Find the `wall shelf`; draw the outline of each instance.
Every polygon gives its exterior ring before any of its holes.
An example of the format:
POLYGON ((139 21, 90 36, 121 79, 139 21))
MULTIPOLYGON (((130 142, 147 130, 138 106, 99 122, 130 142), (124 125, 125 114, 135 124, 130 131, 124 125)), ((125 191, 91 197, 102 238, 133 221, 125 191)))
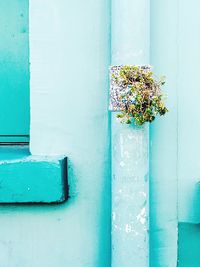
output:
POLYGON ((0 147, 0 203, 39 203, 60 203, 65 201, 68 197, 67 167, 67 157, 57 157, 34 156, 30 155, 29 151, 27 146, 13 146, 7 147, 0 147))

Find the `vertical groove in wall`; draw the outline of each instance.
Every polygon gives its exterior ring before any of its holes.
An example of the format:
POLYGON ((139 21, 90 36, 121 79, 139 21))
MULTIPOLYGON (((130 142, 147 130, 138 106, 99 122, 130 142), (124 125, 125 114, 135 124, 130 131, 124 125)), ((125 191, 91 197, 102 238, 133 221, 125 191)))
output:
MULTIPOLYGON (((109 106, 109 92, 110 82, 109 78, 108 79, 108 86, 107 97, 108 95, 107 102, 108 115, 108 119, 109 141, 109 178, 110 178, 109 185, 110 186, 109 191, 110 196, 109 203, 110 212, 109 223, 109 237, 110 235, 109 244, 110 249, 109 252, 109 266, 111 266, 112 262, 112 238, 111 234, 112 230, 112 189, 111 182, 112 184, 112 126, 111 128, 112 118, 111 113, 108 108, 109 106)), ((112 56, 111 52, 112 46, 112 0, 108 0, 109 2, 109 65, 111 65, 112 56)), ((107 71, 107 76, 108 78, 109 76, 109 68, 107 71)))
POLYGON ((179 91, 179 42, 180 42, 179 38, 180 30, 179 26, 180 20, 180 0, 177 0, 177 25, 176 29, 177 35, 177 41, 176 45, 177 51, 176 50, 177 56, 177 64, 176 62, 177 68, 177 72, 176 93, 177 111, 177 151, 177 158, 176 162, 177 166, 176 172, 177 182, 177 221, 177 267, 179 266, 179 251, 178 253, 179 245, 179 229, 178 225, 179 221, 179 97, 178 99, 179 91))

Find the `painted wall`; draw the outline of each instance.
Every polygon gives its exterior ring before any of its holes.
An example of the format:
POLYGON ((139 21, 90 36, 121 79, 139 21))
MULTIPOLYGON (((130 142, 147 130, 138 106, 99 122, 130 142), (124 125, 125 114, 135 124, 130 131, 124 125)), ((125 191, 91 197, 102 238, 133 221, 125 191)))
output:
POLYGON ((0 95, 1 93, 0 102, 1 109, 0 116, 0 135, 25 135, 29 134, 29 123, 30 125, 29 117, 30 113, 29 96, 29 38, 28 5, 28 0, 8 0, 6 1, 0 1, 0 59, 0 95))
MULTIPOLYGON (((50 1, 32 0, 30 4, 30 50, 31 72, 31 106, 32 110, 31 125, 31 153, 39 155, 66 154, 69 158, 70 167, 69 172, 70 194, 71 198, 68 203, 55 209, 55 213, 49 213, 48 218, 40 217, 43 226, 48 225, 49 221, 56 220, 52 223, 52 235, 50 241, 51 245, 47 249, 47 253, 51 253, 55 246, 55 238, 58 242, 56 253, 52 257, 52 262, 40 253, 36 256, 40 259, 38 266, 44 265, 43 261, 51 262, 52 266, 92 266, 110 266, 110 161, 109 126, 107 106, 108 102, 108 76, 107 72, 110 61, 110 42, 109 38, 110 24, 110 13, 109 2, 105 0, 89 1, 74 1, 68 2, 64 0, 50 1), (60 234, 61 240, 54 237, 60 234)), ((45 247, 46 242, 39 232, 38 237, 41 247, 45 247)), ((39 253, 36 248, 31 249, 39 253)), ((48 228, 47 233, 51 232, 48 228)))
POLYGON ((177 92, 178 88, 177 81, 177 45, 177 18, 178 8, 177 1, 172 0, 166 1, 153 0, 151 3, 151 39, 150 62, 154 67, 154 71, 159 75, 166 75, 167 79, 165 90, 168 95, 167 105, 171 111, 163 118, 159 118, 151 125, 150 134, 151 138, 150 145, 150 239, 151 245, 150 250, 150 254, 151 267, 175 267, 177 263, 178 222, 177 217, 177 187, 178 183, 177 164, 178 164, 177 157, 178 120, 177 117, 177 92))
POLYGON ((110 12, 109 1, 105 0, 87 1, 43 0, 30 0, 30 46, 31 80, 31 152, 36 155, 66 154, 69 158, 70 200, 63 205, 47 206, 0 206, 0 267, 6 267, 56 267, 110 267, 110 141, 109 121, 107 108, 108 100, 108 67, 110 63, 110 12))
POLYGON ((200 37, 199 32, 200 24, 200 20, 197 9, 200 7, 199 1, 194 0, 190 3, 184 1, 179 7, 179 47, 178 54, 179 58, 178 93, 179 97, 178 108, 179 125, 178 154, 178 193, 179 205, 178 216, 180 224, 179 225, 179 266, 182 267, 188 267, 186 266, 196 267, 200 266, 200 256, 199 252, 200 244, 199 242, 200 238, 200 183, 199 185, 200 177, 199 149, 200 147, 200 122, 199 118, 200 110, 199 100, 200 96, 199 73, 200 51, 200 37))
MULTIPOLYGON (((0 206, 0 267, 39 267, 43 266, 54 267, 109 267, 111 258, 110 233, 110 125, 108 111, 108 67, 110 63, 110 1, 104 0, 72 1, 54 0, 30 0, 30 51, 31 73, 31 152, 35 155, 51 155, 66 154, 69 158, 70 199, 66 204, 54 206, 0 206)), ((151 126, 150 155, 151 180, 150 217, 150 267, 175 267, 179 256, 179 267, 197 267, 199 262, 198 250, 199 244, 199 204, 198 196, 199 166, 198 161, 199 131, 200 127, 198 117, 200 111, 198 102, 199 90, 198 86, 199 38, 198 0, 189 3, 171 0, 167 1, 151 0, 151 17, 150 60, 158 74, 165 74, 167 78, 166 90, 169 96, 168 103, 170 112, 165 119, 159 119, 151 126), (193 102, 189 109, 187 99, 193 102), (190 250, 189 241, 195 249, 190 250), (179 233, 179 249, 178 245, 178 231, 179 233), (188 138, 190 134, 192 142, 188 138)), ((141 46, 138 42, 136 50, 141 46)))
POLYGON ((151 228, 152 232, 151 239, 151 263, 152 267, 175 266, 177 260, 180 267, 198 267, 200 263, 199 248, 199 240, 200 231, 199 227, 200 217, 200 202, 199 187, 200 167, 198 158, 200 143, 199 135, 200 123, 199 117, 200 111, 199 99, 200 93, 198 80, 200 55, 199 49, 200 43, 200 37, 199 33, 200 21, 198 14, 199 1, 194 0, 190 2, 186 1, 165 1, 153 0, 151 3, 151 64, 155 66, 156 72, 167 76, 166 90, 168 94, 168 103, 170 111, 165 120, 155 122, 151 129, 151 154, 150 158, 151 166, 151 228))

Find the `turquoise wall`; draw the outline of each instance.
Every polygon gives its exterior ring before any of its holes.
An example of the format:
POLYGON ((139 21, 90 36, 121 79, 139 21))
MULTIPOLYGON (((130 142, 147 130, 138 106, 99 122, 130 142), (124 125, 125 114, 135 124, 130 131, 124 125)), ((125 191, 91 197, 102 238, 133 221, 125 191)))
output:
POLYGON ((199 78, 200 46, 200 34, 199 36, 200 21, 198 11, 200 4, 198 0, 194 0, 190 3, 185 0, 179 7, 179 33, 178 37, 179 43, 179 48, 178 53, 179 59, 178 64, 179 68, 178 79, 178 112, 179 122, 178 126, 179 130, 178 139, 178 192, 179 201, 178 218, 180 223, 179 226, 179 267, 196 267, 200 266, 200 256, 199 252, 200 246, 200 229, 199 225, 200 221, 200 193, 199 188, 200 172, 199 155, 200 141, 199 136, 200 122, 199 118, 200 110, 199 100, 200 96, 199 78))
MULTIPOLYGON (((33 206, 29 205, 11 206, 5 205, 0 207, 0 267, 39 267, 43 266, 54 267, 109 267, 111 263, 110 225, 110 120, 107 109, 108 105, 108 68, 110 64, 110 22, 111 14, 110 1, 103 0, 89 1, 74 0, 70 2, 63 0, 30 0, 30 54, 31 136, 30 148, 33 155, 67 155, 69 159, 70 200, 63 205, 33 206)), ((199 204, 198 195, 199 187, 198 148, 200 144, 198 132, 200 128, 198 116, 200 112, 198 80, 198 65, 200 57, 199 47, 200 43, 198 11, 199 2, 195 0, 190 2, 152 0, 150 8, 151 20, 150 51, 150 63, 155 66, 155 73, 167 75, 166 90, 168 94, 168 105, 171 112, 163 119, 159 119, 151 126, 150 153, 150 267, 176 266, 178 261, 180 267, 197 267, 199 262, 198 250, 199 244, 199 204), (189 243, 193 248, 192 252, 189 243)), ((128 55, 131 60, 137 56, 140 62, 140 44, 137 40, 135 49, 139 49, 138 55, 128 55)), ((26 12, 28 7, 26 1, 15 1, 23 4, 26 12)), ((132 36, 128 30, 125 34, 132 40, 132 36)), ((142 36, 141 45, 146 44, 142 36)), ((24 60, 27 67, 27 53, 24 60)), ((132 25, 133 34, 136 28, 132 25)), ((148 55, 148 51, 143 51, 148 55)))
POLYGON ((195 267, 199 266, 199 237, 200 233, 199 226, 200 219, 199 186, 200 171, 198 158, 200 143, 199 136, 200 122, 199 118, 200 110, 199 100, 200 92, 198 83, 200 54, 199 50, 200 42, 199 30, 200 24, 198 13, 199 2, 195 0, 190 2, 186 1, 165 1, 153 0, 151 3, 151 64, 155 66, 156 73, 165 74, 167 78, 166 91, 168 95, 168 104, 170 112, 164 120, 158 120, 151 126, 151 154, 150 158, 151 168, 151 267, 176 266, 176 261, 180 267, 195 267))
POLYGON ((29 134, 29 123, 30 125, 29 116, 30 114, 29 97, 29 40, 28 4, 28 0, 8 0, 6 1, 0 1, 0 35, 1 39, 0 44, 0 94, 1 94, 0 101, 1 110, 0 115, 0 135, 25 135, 29 134))
POLYGON ((168 95, 168 99, 167 104, 170 111, 164 118, 159 118, 151 125, 150 134, 150 240, 151 244, 150 249, 150 267, 160 267, 169 266, 175 267, 177 263, 177 249, 178 235, 177 230, 178 226, 177 189, 178 184, 177 163, 177 155, 178 121, 177 114, 177 92, 178 88, 177 81, 178 57, 177 53, 178 49, 177 36, 177 18, 178 8, 177 1, 171 0, 165 1, 153 0, 151 3, 151 33, 150 62, 154 67, 154 71, 159 75, 166 75, 167 81, 166 85, 164 89, 168 95))
POLYGON ((35 206, 0 206, 0 267, 7 267, 67 267, 110 267, 110 136, 109 120, 107 108, 108 100, 108 67, 110 63, 110 9, 109 2, 105 0, 89 1, 41 0, 30 0, 30 46, 31 80, 31 152, 35 155, 42 155, 65 154, 69 157, 69 170, 70 198, 67 203, 61 205, 35 206))
POLYGON ((200 244, 200 224, 184 223, 179 223, 179 255, 178 266, 183 267, 199 267, 200 265, 200 258, 199 254, 200 244))

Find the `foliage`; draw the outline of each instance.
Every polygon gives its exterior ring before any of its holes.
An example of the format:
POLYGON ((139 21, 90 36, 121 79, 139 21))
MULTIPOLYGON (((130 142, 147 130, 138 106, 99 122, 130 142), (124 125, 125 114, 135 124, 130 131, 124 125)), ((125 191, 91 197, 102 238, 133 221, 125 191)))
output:
POLYGON ((112 78, 118 87, 123 88, 120 95, 120 100, 122 104, 122 108, 121 113, 117 115, 121 122, 124 122, 130 125, 133 121, 137 125, 141 125, 147 122, 152 122, 158 114, 162 116, 168 111, 163 101, 163 94, 161 90, 161 86, 165 84, 164 77, 158 80, 154 78, 153 73, 150 67, 144 66, 143 67, 137 66, 122 66, 117 73, 112 74, 112 78))

